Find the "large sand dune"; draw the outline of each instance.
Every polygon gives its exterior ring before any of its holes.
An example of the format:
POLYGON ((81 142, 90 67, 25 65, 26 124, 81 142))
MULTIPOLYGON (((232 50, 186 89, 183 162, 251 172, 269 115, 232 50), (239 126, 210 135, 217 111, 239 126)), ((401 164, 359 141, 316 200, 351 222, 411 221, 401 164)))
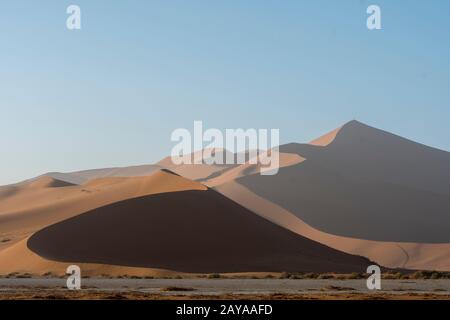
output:
POLYGON ((44 177, 24 183, 19 186, 9 187, 7 189, 13 188, 13 192, 6 192, 10 195, 0 200, 0 250, 20 240, 49 225, 82 213, 92 209, 123 200, 156 193, 186 190, 206 190, 205 185, 162 171, 158 171, 149 176, 143 177, 117 178, 105 178, 92 181, 80 186, 54 187, 49 187, 48 182, 53 180, 48 177, 44 177), (8 242, 1 242, 2 239, 8 239, 8 242))
POLYGON ((450 195, 450 152, 429 147, 381 130, 374 128, 356 121, 351 121, 335 132, 335 138, 326 146, 293 143, 280 147, 280 152, 296 153, 322 167, 349 178, 365 178, 407 187, 446 195, 450 195))
POLYGON ((123 201, 99 208, 40 230, 29 239, 28 246, 32 251, 49 260, 78 262, 167 269, 185 272, 240 272, 263 271, 308 271, 363 272, 370 262, 362 257, 353 256, 337 251, 293 233, 258 216, 216 192, 211 190, 203 191, 197 190, 156 194, 123 201))
POLYGON ((445 195, 365 178, 358 179, 337 173, 311 160, 307 160, 298 165, 282 168, 277 175, 262 178, 258 175, 247 176, 237 179, 238 182, 262 197, 271 201, 292 212, 307 224, 325 232, 338 235, 370 240, 404 242, 443 243, 450 243, 450 197, 445 195))
POLYGON ((363 271, 370 262, 363 258, 346 254, 297 235, 264 219, 199 183, 174 174, 166 170, 160 170, 147 177, 117 177, 97 179, 81 185, 74 185, 48 177, 43 177, 12 187, 6 188, 5 197, 0 203, 0 236, 11 240, 0 245, 0 273, 25 272, 36 274, 52 273, 61 274, 69 264, 75 263, 82 266, 85 274, 93 275, 110 274, 162 275, 175 271, 182 272, 307 271, 331 271, 342 272, 363 271))
POLYGON ((364 256, 381 265, 391 268, 403 268, 419 270, 439 270, 446 271, 450 270, 450 243, 446 244, 413 243, 397 242, 375 241, 339 236, 324 232, 314 228, 304 222, 291 212, 272 202, 257 195, 245 187, 234 181, 232 181, 214 188, 218 191, 234 201, 242 205, 250 210, 279 225, 298 234, 341 251, 352 254, 364 256))
MULTIPOLYGON (((450 202, 448 191, 450 166, 449 153, 424 146, 354 121, 318 139, 311 144, 292 144, 279 147, 281 152, 297 154, 307 159, 295 165, 282 167, 276 176, 261 176, 252 172, 246 175, 235 175, 235 179, 226 179, 226 175, 214 179, 211 185, 228 197, 257 213, 276 223, 305 236, 349 253, 364 255, 386 266, 446 270, 450 270, 450 215, 450 202)), ((243 172, 239 167, 232 170, 243 172)))
POLYGON ((396 268, 450 270, 450 157, 448 152, 431 148, 353 121, 307 144, 289 144, 280 147, 280 172, 273 176, 261 176, 259 165, 173 165, 169 157, 154 165, 90 170, 68 173, 51 173, 13 185, 0 187, 0 273, 19 272, 42 273, 51 272, 62 273, 68 263, 79 263, 92 275, 108 274, 117 275, 126 273, 143 275, 164 274, 172 272, 311 271, 317 272, 332 271, 340 272, 364 271, 370 261, 354 255, 364 256, 384 266, 396 268), (204 186, 214 187, 216 192, 204 186))

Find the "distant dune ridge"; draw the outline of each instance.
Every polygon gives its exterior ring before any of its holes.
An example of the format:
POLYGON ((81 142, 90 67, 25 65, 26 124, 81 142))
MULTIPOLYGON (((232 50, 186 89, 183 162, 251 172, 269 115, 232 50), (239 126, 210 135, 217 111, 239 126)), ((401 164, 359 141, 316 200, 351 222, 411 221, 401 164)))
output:
POLYGON ((280 147, 280 170, 276 176, 261 176, 259 166, 247 163, 234 165, 174 165, 168 157, 154 165, 88 170, 69 173, 51 173, 13 185, 0 187, 0 273, 23 272, 42 274, 46 272, 62 272, 68 263, 79 263, 90 275, 111 274, 164 274, 168 272, 271 272, 280 271, 329 272, 363 272, 372 261, 391 268, 450 270, 450 153, 425 146, 355 121, 352 121, 307 144, 292 143, 280 147))
POLYGON ((75 184, 82 184, 95 179, 111 177, 128 177, 143 176, 147 176, 162 168, 157 165, 141 165, 139 166, 135 166, 119 168, 112 168, 98 169, 86 170, 68 173, 52 172, 44 175, 63 181, 75 184))

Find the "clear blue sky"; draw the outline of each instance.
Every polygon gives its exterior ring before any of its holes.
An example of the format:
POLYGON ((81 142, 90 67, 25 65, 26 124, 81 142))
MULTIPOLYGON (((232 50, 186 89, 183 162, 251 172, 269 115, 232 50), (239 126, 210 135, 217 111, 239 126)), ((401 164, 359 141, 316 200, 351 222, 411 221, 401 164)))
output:
POLYGON ((0 141, 2 153, 0 159, 0 184, 11 183, 49 171, 67 171, 91 168, 153 163, 171 152, 170 134, 176 127, 192 128, 193 120, 203 120, 206 127, 227 128, 279 128, 282 142, 306 142, 352 119, 356 119, 374 126, 441 149, 450 150, 450 1, 379 1, 349 0, 309 1, 227 0, 207 1, 57 0, 51 1, 16 0, 0 2, 0 141), (366 27, 366 9, 369 4, 381 5, 383 31, 369 31, 366 27), (78 4, 82 10, 82 31, 66 30, 66 9, 69 4, 78 4))

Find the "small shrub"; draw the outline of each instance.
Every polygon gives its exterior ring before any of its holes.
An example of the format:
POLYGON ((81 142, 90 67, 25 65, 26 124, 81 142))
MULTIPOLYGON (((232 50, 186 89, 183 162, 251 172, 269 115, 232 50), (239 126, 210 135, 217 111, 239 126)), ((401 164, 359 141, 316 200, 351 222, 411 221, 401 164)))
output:
POLYGON ((44 277, 53 277, 53 273, 51 272, 47 272, 41 275, 44 277))
POLYGON ((161 288, 161 291, 165 291, 169 292, 176 291, 184 292, 189 291, 195 291, 195 289, 193 288, 187 287, 183 287, 169 286, 167 287, 161 288))
POLYGON ((320 276, 318 274, 314 273, 307 273, 302 277, 305 279, 316 279, 320 276))
POLYGON ((362 277, 362 275, 361 274, 357 272, 355 272, 351 273, 348 277, 348 279, 361 279, 362 277))
POLYGON ((317 279, 334 279, 334 275, 328 274, 320 274, 317 279))
POLYGON ((430 278, 433 279, 439 279, 441 278, 441 274, 438 272, 434 272, 432 273, 430 278))

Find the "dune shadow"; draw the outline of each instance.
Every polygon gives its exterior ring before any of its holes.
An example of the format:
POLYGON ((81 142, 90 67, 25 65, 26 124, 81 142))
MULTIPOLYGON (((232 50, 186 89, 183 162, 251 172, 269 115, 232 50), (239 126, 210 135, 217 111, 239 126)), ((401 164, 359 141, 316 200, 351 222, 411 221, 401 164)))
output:
POLYGON ((157 194, 123 201, 99 208, 42 229, 33 235, 27 243, 30 250, 47 259, 64 262, 96 263, 138 267, 160 268, 186 272, 239 272, 254 271, 363 272, 369 263, 367 259, 338 251, 293 233, 262 218, 213 190, 201 191, 195 190, 157 194))

